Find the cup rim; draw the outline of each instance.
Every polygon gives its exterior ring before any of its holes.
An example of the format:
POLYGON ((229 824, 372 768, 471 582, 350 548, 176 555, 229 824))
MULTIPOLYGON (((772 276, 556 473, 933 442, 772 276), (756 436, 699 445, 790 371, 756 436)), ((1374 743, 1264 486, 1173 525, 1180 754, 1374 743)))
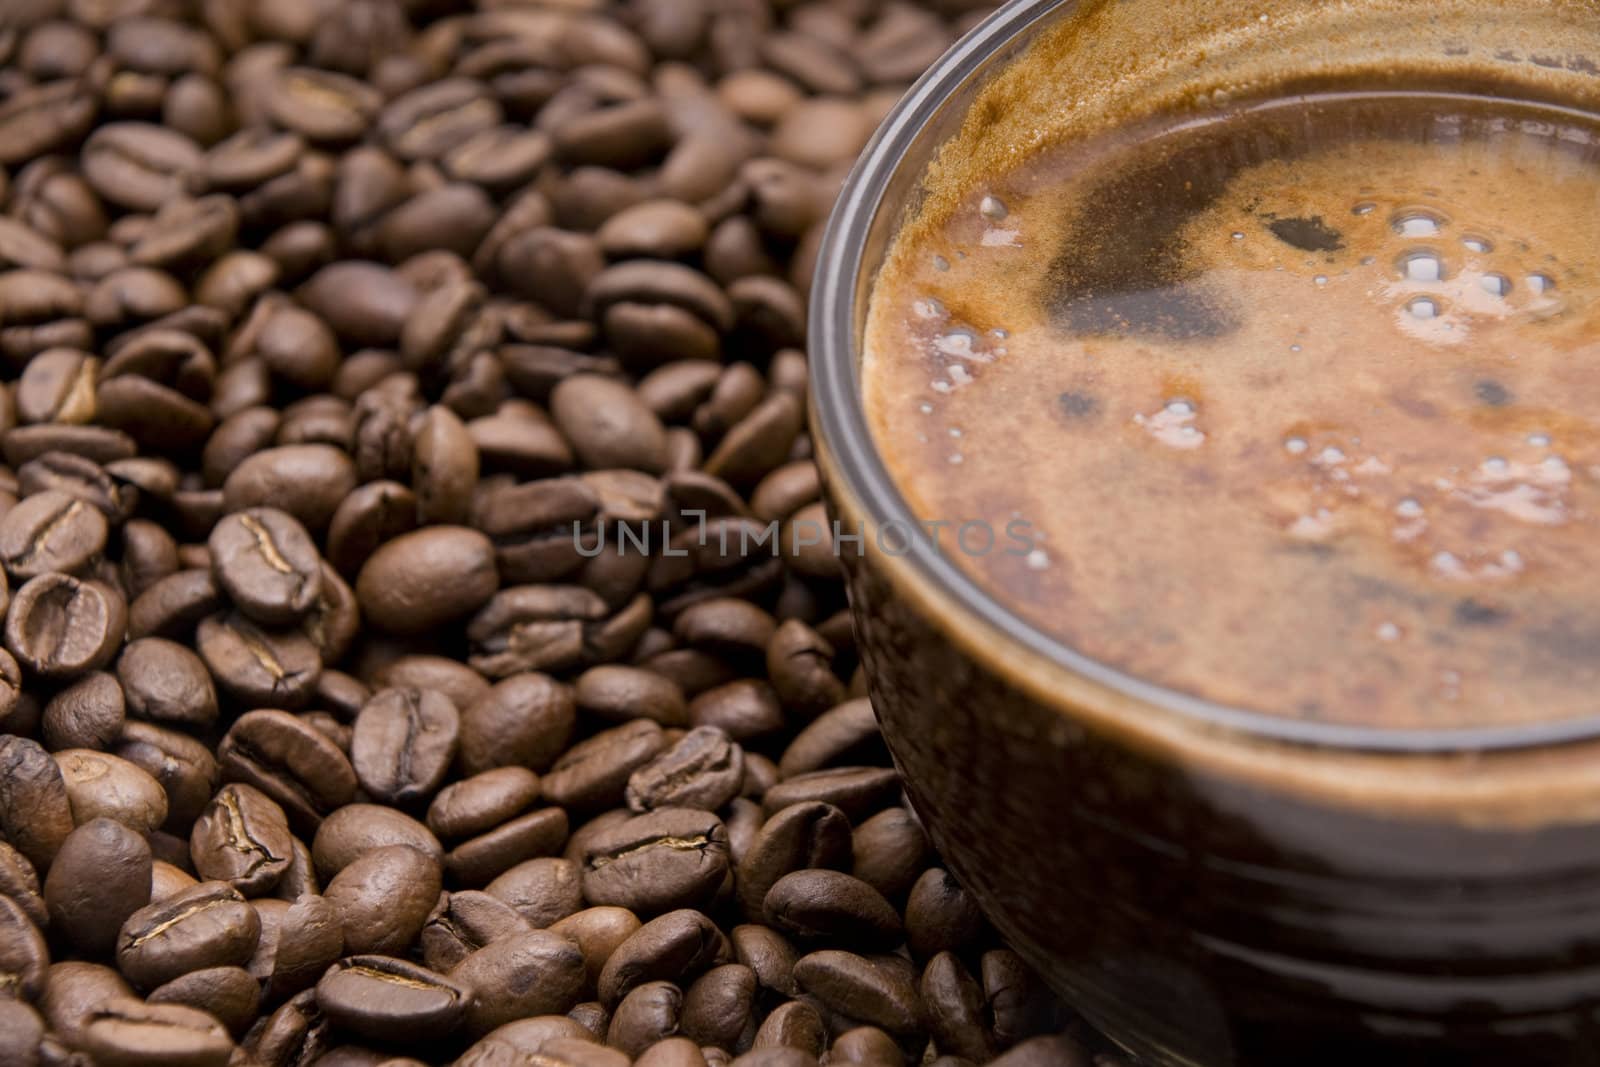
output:
MULTIPOLYGON (((880 211, 897 209, 883 200, 907 153, 952 92, 981 71, 1002 49, 1050 15, 1076 7, 1075 0, 1010 0, 961 38, 923 73, 886 116, 850 170, 825 228, 814 270, 807 327, 812 425, 819 451, 827 450, 832 477, 860 506, 870 525, 898 522, 915 528, 916 518, 875 447, 858 386, 857 302, 865 297, 860 281, 868 236, 880 211)), ((1065 671, 1127 699, 1203 728, 1220 729, 1254 739, 1359 752, 1417 755, 1520 750, 1573 743, 1600 738, 1600 713, 1560 722, 1450 729, 1385 728, 1298 720, 1212 701, 1142 679, 1062 644, 1009 610, 975 579, 922 538, 909 538, 909 547, 896 558, 915 579, 945 594, 944 601, 1038 666, 1065 671)))

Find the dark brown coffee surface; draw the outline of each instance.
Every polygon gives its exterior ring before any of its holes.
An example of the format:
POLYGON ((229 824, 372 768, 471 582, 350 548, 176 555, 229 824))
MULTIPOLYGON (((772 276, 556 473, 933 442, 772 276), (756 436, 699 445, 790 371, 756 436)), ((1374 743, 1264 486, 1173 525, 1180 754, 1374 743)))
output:
POLYGON ((940 548, 1021 617, 1065 644, 1130 674, 1203 698, 1290 718, 1380 727, 1448 729, 1569 720, 1595 713, 1600 671, 1600 315, 1600 123, 1579 113, 1460 94, 1346 93, 1272 99, 1054 147, 972 189, 937 225, 924 217, 892 252, 870 310, 864 378, 870 418, 888 463, 919 518, 949 521, 940 548))

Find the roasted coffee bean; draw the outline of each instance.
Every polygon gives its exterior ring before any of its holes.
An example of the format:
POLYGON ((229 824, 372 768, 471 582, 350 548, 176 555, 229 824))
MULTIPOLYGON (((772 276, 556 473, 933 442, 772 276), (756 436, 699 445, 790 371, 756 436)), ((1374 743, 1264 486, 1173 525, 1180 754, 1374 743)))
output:
POLYGON ((207 967, 244 965, 254 951, 260 932, 260 918, 238 892, 224 882, 202 882, 159 903, 138 909, 123 924, 117 939, 116 957, 119 969, 135 986, 149 990, 190 972, 207 967))
POLYGON ((459 1026, 474 1000, 473 992, 455 980, 399 959, 381 955, 354 955, 330 967, 315 987, 317 1006, 332 1020, 356 1035, 383 1042, 428 1040, 446 1035, 459 1026))
POLYGON ((6 998, 0 1001, 0 1061, 22 1067, 39 1067, 41 1043, 45 1040, 44 1021, 33 1007, 21 999, 6 998))
POLYGON ((147 999, 148 1004, 174 1004, 203 1011, 216 1018, 235 1036, 243 1034, 256 1019, 260 1004, 261 990, 259 983, 242 967, 212 967, 192 972, 165 984, 151 992, 147 999))
POLYGON ((430 804, 427 815, 427 826, 442 838, 448 840, 465 838, 487 831, 526 810, 540 796, 539 776, 522 766, 507 766, 489 770, 451 784, 442 789, 430 804))
POLYGON ((554 802, 573 808, 590 810, 617 805, 623 801, 627 781, 636 770, 664 750, 668 742, 660 726, 649 720, 635 720, 620 726, 601 732, 573 746, 555 762, 541 782, 545 795, 554 802))
POLYGON ((773 814, 765 823, 738 867, 736 881, 738 897, 747 916, 764 918, 766 895, 778 881, 792 872, 811 869, 844 869, 851 860, 851 823, 843 811, 825 802, 809 801, 788 806, 773 814))
POLYGON ((568 916, 553 924, 549 930, 576 941, 583 955, 585 964, 585 989, 592 993, 596 989, 600 974, 611 955, 623 942, 641 927, 639 919, 628 909, 606 906, 599 906, 585 909, 568 916))
POLYGON ((1099 1062, 1098 1058, 1092 1059, 1087 1051, 1076 1041, 1065 1035, 1051 1035, 1030 1038, 1019 1043, 1004 1054, 989 1062, 999 1067, 1088 1067, 1099 1062))
POLYGON ((353 462, 344 451, 325 444, 298 444, 266 449, 250 456, 228 475, 223 486, 224 507, 231 512, 256 507, 277 507, 291 515, 313 533, 325 530, 339 504, 356 486, 356 473, 353 462))
POLYGON ((795 803, 817 800, 836 806, 853 821, 860 822, 893 801, 898 796, 899 782, 893 770, 888 768, 841 767, 799 775, 782 781, 767 792, 763 799, 763 807, 770 813, 775 813, 795 803))
POLYGON ((49 917, 41 892, 38 876, 33 866, 23 854, 11 845, 0 841, 0 895, 9 897, 16 902, 35 925, 42 929, 48 925, 49 917))
POLYGON ((442 872, 438 860, 410 846, 393 845, 368 850, 340 871, 329 883, 324 895, 338 913, 347 952, 403 955, 415 942, 442 889, 442 872))
POLYGON ((830 1060, 836 1060, 842 1063, 857 1063, 867 1065, 888 1065, 899 1067, 905 1063, 905 1056, 893 1037, 884 1030, 876 1026, 858 1026, 837 1035, 829 1054, 830 1060))
POLYGON ((807 869, 787 874, 772 886, 764 899, 764 914, 771 924, 801 941, 827 941, 851 946, 888 947, 898 942, 902 934, 900 918, 888 901, 868 883, 841 872, 821 869, 807 869))
POLYGON ((390 541, 374 552, 362 567, 355 586, 364 617, 383 629, 402 634, 422 633, 446 624, 478 608, 493 595, 498 584, 492 543, 480 533, 465 527, 437 526, 405 534, 390 541))
POLYGON ((543 857, 525 861, 496 877, 484 891, 510 905, 536 928, 543 929, 581 910, 584 906, 581 870, 577 864, 563 858, 543 857))
POLYGON ((314 606, 321 591, 321 562, 314 542, 297 519, 275 508, 257 507, 228 515, 213 528, 208 541, 214 577, 240 611, 254 620, 268 626, 291 624, 304 616, 314 606))
POLYGON ((551 807, 527 813, 508 820, 495 828, 455 845, 445 856, 446 869, 458 883, 467 886, 483 885, 523 860, 558 853, 568 837, 568 817, 563 809, 551 807))
POLYGON ((105 547, 108 527, 104 514, 87 502, 61 490, 47 490, 28 497, 10 510, 0 521, 0 559, 9 574, 18 579, 26 579, 52 572, 77 572, 105 547))
POLYGON ((181 732, 134 720, 124 723, 115 751, 117 756, 141 768, 158 782, 168 801, 168 825, 180 829, 190 825, 209 801, 220 777, 220 770, 210 747, 181 732))
POLYGON ((993 1059, 994 1047, 984 1021, 984 1002, 982 990, 958 958, 953 953, 943 952, 931 959, 921 975, 920 991, 925 1007, 928 1026, 940 1051, 981 1063, 993 1059))
POLYGON ((194 636, 200 656, 223 689, 246 707, 298 707, 305 703, 314 691, 322 666, 319 653, 309 637, 297 630, 267 630, 238 613, 231 612, 202 618, 194 636))
POLYGON ((583 955, 574 941, 549 931, 529 931, 493 941, 466 957, 449 972, 450 978, 476 993, 467 1010, 466 1025, 468 1033, 478 1037, 514 1019, 565 1012, 576 1003, 582 992, 586 973, 583 955))
POLYGON ((1058 1024, 1055 1004, 1037 975, 1010 949, 995 949, 985 953, 980 960, 980 976, 994 1040, 1003 1048, 1048 1031, 1058 1024))
POLYGON ((279 805, 257 789, 239 782, 223 786, 196 820, 190 838, 190 853, 196 871, 203 879, 227 882, 246 896, 259 896, 271 890, 288 869, 292 851, 292 841, 287 819, 279 805))
POLYGON ((335 809, 317 828, 312 846, 312 854, 316 875, 329 880, 368 850, 391 845, 407 845, 442 861, 443 850, 437 838, 421 823, 400 811, 376 804, 350 803, 335 809))
POLYGON ((690 722, 694 725, 720 728, 734 740, 743 743, 754 741, 770 736, 782 729, 784 723, 782 709, 775 692, 767 682, 744 679, 718 686, 701 693, 691 702, 689 712, 690 722))
POLYGON ((814 1007, 802 1001, 787 1001, 771 1011, 762 1022, 753 1040, 753 1048, 780 1047, 794 1048, 813 1056, 820 1056, 827 1043, 827 1029, 825 1021, 814 1007))
POLYGON ((198 622, 226 606, 225 597, 214 581, 209 568, 199 569, 184 569, 158 580, 137 597, 128 610, 129 637, 161 636, 173 638, 188 636, 198 622))
POLYGON ((638 1056, 651 1046, 679 1030, 683 999, 680 987, 668 982, 647 982, 632 989, 615 1008, 607 1028, 606 1043, 629 1056, 638 1056))
POLYGON ((234 1051, 233 1041, 218 1020, 208 1012, 176 1004, 147 1003, 132 997, 118 997, 99 1006, 87 1015, 82 1044, 95 1063, 115 1067, 165 1067, 170 1064, 185 1067, 225 1067, 234 1051))
MULTIPOLYGON (((526 766, 542 772, 551 766, 569 742, 577 718, 571 689, 540 673, 526 672, 509 675, 462 709, 460 732, 460 757, 463 768, 471 774, 501 766, 526 766)), ((545 783, 545 792, 559 803, 572 803, 574 794, 582 792, 578 771, 568 770, 564 776, 558 766, 555 776, 556 793, 545 783)))
POLYGON ((8 996, 30 1001, 38 1000, 44 989, 50 962, 49 951, 42 933, 19 904, 8 897, 0 897, 0 987, 8 996))
POLYGON ((421 654, 408 654, 382 664, 367 678, 376 688, 395 687, 409 687, 435 690, 448 696, 459 709, 464 710, 490 689, 488 680, 460 661, 440 656, 421 654))
POLYGON ((591 468, 629 467, 654 473, 665 470, 665 435, 660 422, 631 389, 613 379, 581 374, 564 379, 551 394, 551 413, 583 462, 591 468))
POLYGON ((700 1044, 730 1049, 749 1044, 756 1029, 754 1000, 759 986, 754 972, 744 965, 734 963, 712 968, 685 989, 680 1024, 683 1033, 700 1044))
POLYGON ((677 808, 664 808, 623 822, 590 842, 585 852, 583 884, 585 897, 593 904, 611 904, 649 915, 706 903, 728 874, 727 839, 721 820, 711 813, 677 808))
POLYGON ((929 847, 925 834, 911 812, 903 807, 892 807, 860 823, 853 834, 853 874, 886 897, 899 900, 909 890, 926 863, 929 847))
POLYGON ((686 1037, 678 1036, 665 1038, 648 1047, 635 1061, 636 1067, 706 1067, 708 1061, 698 1045, 686 1037))
POLYGON ((70 803, 74 821, 79 825, 103 816, 121 823, 140 834, 147 834, 160 826, 168 815, 168 804, 164 791, 155 779, 136 765, 111 754, 84 749, 67 749, 54 754, 70 803))
POLYGON ((719 810, 737 794, 744 780, 743 750, 716 727, 698 727, 631 775, 626 790, 627 803, 632 810, 641 812, 668 807, 691 808, 709 811, 719 810))
MULTIPOLYGON (((844 686, 831 667, 835 654, 833 647, 812 629, 796 619, 789 619, 778 627, 767 647, 766 656, 767 670, 773 686, 785 708, 803 717, 814 716, 839 705, 844 696, 844 686)), ((796 755, 797 767, 793 773, 801 773, 797 762, 823 757, 812 755, 809 749, 802 749, 806 756, 796 755)), ((857 707, 850 712, 849 723, 856 723, 863 709, 857 707)))
POLYGON ((429 967, 442 973, 448 972, 463 960, 485 946, 509 937, 532 931, 532 926, 510 905, 482 891, 464 890, 442 894, 424 925, 419 938, 422 956, 429 967))
POLYGON ((912 978, 888 962, 840 950, 822 950, 803 957, 795 964, 794 975, 799 986, 833 1011, 841 1015, 877 1026, 894 1035, 907 1036, 917 1033, 922 1008, 912 978))
POLYGON ((159 637, 148 637, 129 642, 118 659, 115 671, 129 712, 140 718, 203 730, 216 722, 218 714, 217 698, 212 679, 200 657, 182 645, 159 637))
POLYGON ((731 948, 737 961, 749 967, 755 974, 759 985, 769 996, 790 997, 797 995, 799 990, 793 978, 793 965, 799 957, 792 945, 780 934, 771 928, 763 925, 746 924, 734 928, 730 935, 731 948))
POLYGON ((643 669, 617 665, 592 667, 576 680, 574 696, 579 709, 598 718, 624 722, 639 717, 651 719, 666 727, 683 727, 689 724, 688 710, 681 691, 670 679, 643 669))
POLYGON ((180 133, 150 124, 127 122, 104 125, 85 142, 81 157, 85 177, 102 197, 130 210, 150 212, 187 190, 194 181, 202 166, 202 153, 195 143, 180 133))
POLYGON ((314 827, 322 816, 351 801, 357 788, 356 775, 342 751, 313 728, 285 711, 266 709, 248 712, 235 722, 218 746, 218 760, 225 778, 254 786, 279 804, 301 827, 314 827))
POLYGON ((44 897, 53 927, 83 952, 106 954, 115 946, 119 929, 131 914, 151 901, 151 851, 144 837, 118 822, 102 817, 84 822, 66 838, 44 882, 44 897))
POLYGON ((942 951, 961 952, 971 946, 983 933, 984 921, 974 901, 947 871, 936 867, 923 872, 911 888, 904 911, 907 943, 915 959, 927 959, 942 951))
POLYGON ((600 1000, 607 1005, 615 1005, 640 985, 653 981, 688 982, 703 971, 727 960, 728 948, 726 940, 714 924, 702 912, 684 909, 667 913, 643 925, 616 948, 602 969, 598 982, 600 1000))
POLYGON ((125 703, 122 689, 113 675, 96 670, 54 695, 45 706, 41 723, 45 744, 51 749, 75 748, 110 749, 121 735, 125 716, 125 703))
POLYGON ((310 987, 344 951, 343 933, 336 908, 323 896, 307 893, 286 904, 282 901, 257 901, 254 906, 262 920, 262 939, 248 966, 250 973, 264 983, 264 994, 273 999, 295 995, 310 987), (281 909, 275 922, 267 920, 273 905, 281 909), (269 928, 276 928, 276 940, 269 943, 269 928))
POLYGON ((351 745, 351 762, 361 786, 375 798, 393 804, 406 804, 430 798, 442 783, 455 756, 460 730, 460 716, 454 704, 444 695, 433 690, 392 688, 379 691, 367 702, 356 719, 351 745))
MULTIPOLYGON (((601 645, 606 617, 610 614, 608 606, 595 592, 579 586, 525 585, 506 588, 495 594, 468 624, 467 633, 473 652, 468 661, 474 668, 496 679, 521 671, 561 671, 579 667, 596 658, 613 658, 622 648, 607 656, 601 645)), ((648 624, 649 603, 645 601, 643 623, 648 624)))

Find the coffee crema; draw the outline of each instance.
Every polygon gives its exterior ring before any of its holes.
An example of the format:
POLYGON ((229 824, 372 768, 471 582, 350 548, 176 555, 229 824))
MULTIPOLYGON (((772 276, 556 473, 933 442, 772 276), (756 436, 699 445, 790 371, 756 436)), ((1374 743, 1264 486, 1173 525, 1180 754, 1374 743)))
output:
POLYGON ((866 327, 863 386, 869 419, 886 463, 917 516, 1031 523, 1034 552, 948 553, 999 601, 1057 641, 1127 673, 1201 698, 1287 718, 1390 729, 1453 729, 1567 721, 1600 713, 1600 311, 1600 120, 1583 112, 1465 92, 1321 89, 1152 119, 1085 139, 1060 140, 952 196, 946 188, 896 242, 876 283, 866 327))

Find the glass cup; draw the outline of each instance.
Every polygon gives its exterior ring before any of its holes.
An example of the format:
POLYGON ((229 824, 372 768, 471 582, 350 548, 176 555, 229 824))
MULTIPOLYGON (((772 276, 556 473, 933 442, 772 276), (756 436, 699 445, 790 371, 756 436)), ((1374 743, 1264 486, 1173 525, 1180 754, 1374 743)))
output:
POLYGON ((977 28, 922 77, 883 124, 844 188, 819 257, 810 320, 813 440, 832 511, 842 537, 853 612, 874 704, 911 799, 950 865, 1003 933, 1075 1007, 1112 1038, 1156 1064, 1600 1064, 1600 717, 1492 730, 1385 730, 1289 719, 1213 704, 1130 677, 1056 643, 1009 611, 926 538, 907 538, 917 523, 873 444, 858 383, 864 321, 877 270, 899 225, 925 194, 925 172, 942 146, 996 120, 973 106, 1003 79, 1034 79, 1076 102, 1085 122, 1173 107, 1201 109, 1264 85, 1314 86, 1335 76, 1418 88, 1494 82, 1519 97, 1600 113, 1600 20, 1592 3, 1503 0, 1499 3, 1271 0, 1244 5, 1202 0, 1015 0, 977 28))

